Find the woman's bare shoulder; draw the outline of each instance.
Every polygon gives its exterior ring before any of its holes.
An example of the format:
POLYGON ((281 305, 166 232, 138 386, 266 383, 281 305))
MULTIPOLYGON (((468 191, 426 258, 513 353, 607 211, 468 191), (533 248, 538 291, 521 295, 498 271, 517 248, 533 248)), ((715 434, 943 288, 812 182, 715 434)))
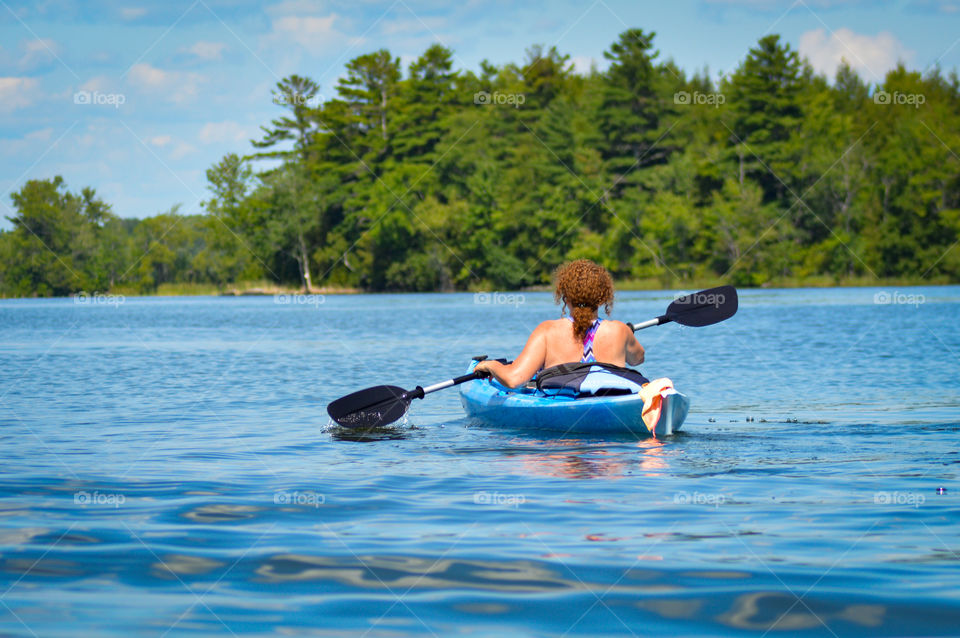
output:
POLYGON ((560 319, 555 319, 545 320, 540 323, 535 330, 535 332, 547 333, 548 332, 553 332, 562 327, 568 322, 562 318, 560 319))
POLYGON ((610 325, 614 329, 623 332, 629 332, 630 328, 623 322, 618 320, 612 319, 606 319, 603 323, 610 325))

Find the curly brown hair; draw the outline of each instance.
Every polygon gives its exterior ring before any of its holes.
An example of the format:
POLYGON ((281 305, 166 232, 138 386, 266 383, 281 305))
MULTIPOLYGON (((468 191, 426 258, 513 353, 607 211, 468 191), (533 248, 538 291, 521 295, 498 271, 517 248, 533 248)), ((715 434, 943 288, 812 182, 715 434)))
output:
POLYGON ((555 288, 554 297, 557 303, 563 302, 563 310, 569 307, 574 323, 574 336, 582 342, 591 326, 593 314, 597 312, 599 305, 603 305, 608 316, 613 306, 614 292, 612 277, 604 267, 586 259, 578 259, 559 266, 554 273, 555 288))

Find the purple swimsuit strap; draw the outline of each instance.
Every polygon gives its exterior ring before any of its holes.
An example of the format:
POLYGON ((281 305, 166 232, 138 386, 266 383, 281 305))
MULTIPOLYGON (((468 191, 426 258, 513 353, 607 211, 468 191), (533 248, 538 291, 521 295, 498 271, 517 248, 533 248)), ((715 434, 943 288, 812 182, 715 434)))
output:
MULTIPOLYGON (((595 362, 596 360, 593 353, 593 343, 596 332, 602 320, 603 319, 597 318, 586 334, 583 341, 583 351, 581 359, 581 362, 595 362)), ((573 321, 573 317, 568 317, 572 323, 573 321)))

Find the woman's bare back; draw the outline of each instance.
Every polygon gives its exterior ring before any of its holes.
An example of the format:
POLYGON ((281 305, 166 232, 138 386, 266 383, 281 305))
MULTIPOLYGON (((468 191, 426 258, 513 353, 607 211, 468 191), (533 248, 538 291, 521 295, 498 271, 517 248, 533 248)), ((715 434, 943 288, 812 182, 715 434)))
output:
MULTIPOLYGON (((543 368, 550 367, 564 363, 579 362, 583 354, 583 342, 574 337, 573 324, 569 319, 562 318, 545 322, 550 324, 546 331, 546 350, 543 368)), ((593 354, 596 361, 622 366, 626 364, 626 353, 628 343, 626 338, 629 328, 621 322, 613 320, 605 320, 600 323, 593 341, 593 354)))
MULTIPOLYGON (((583 352, 583 342, 575 338, 572 323, 567 319, 543 321, 531 334, 523 350, 511 364, 504 364, 494 361, 483 361, 476 367, 490 372, 502 383, 510 387, 516 387, 526 382, 539 370, 564 363, 580 362, 583 352)), ((637 365, 644 360, 644 351, 629 328, 620 321, 604 320, 598 328, 593 343, 593 351, 596 361, 618 365, 637 365)))

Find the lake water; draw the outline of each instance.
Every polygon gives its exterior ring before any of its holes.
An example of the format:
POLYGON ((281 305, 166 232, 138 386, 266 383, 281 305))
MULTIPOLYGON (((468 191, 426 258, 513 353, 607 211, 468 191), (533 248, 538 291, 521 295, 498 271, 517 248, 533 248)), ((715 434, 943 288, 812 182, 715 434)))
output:
MULTIPOLYGON (((12 636, 317 635, 745 635, 943 635, 960 633, 960 287, 745 291, 738 315, 723 324, 693 329, 670 324, 637 333, 647 349, 646 376, 669 376, 693 401, 683 433, 663 440, 626 437, 582 438, 498 430, 465 420, 455 388, 427 396, 394 429, 364 437, 330 427, 324 407, 340 395, 383 382, 409 388, 461 375, 471 355, 514 356, 539 320, 560 316, 549 295, 382 295, 285 298, 101 298, 0 301, 0 634, 12 636)), ((673 292, 620 292, 613 317, 637 322, 662 314, 673 292)))

